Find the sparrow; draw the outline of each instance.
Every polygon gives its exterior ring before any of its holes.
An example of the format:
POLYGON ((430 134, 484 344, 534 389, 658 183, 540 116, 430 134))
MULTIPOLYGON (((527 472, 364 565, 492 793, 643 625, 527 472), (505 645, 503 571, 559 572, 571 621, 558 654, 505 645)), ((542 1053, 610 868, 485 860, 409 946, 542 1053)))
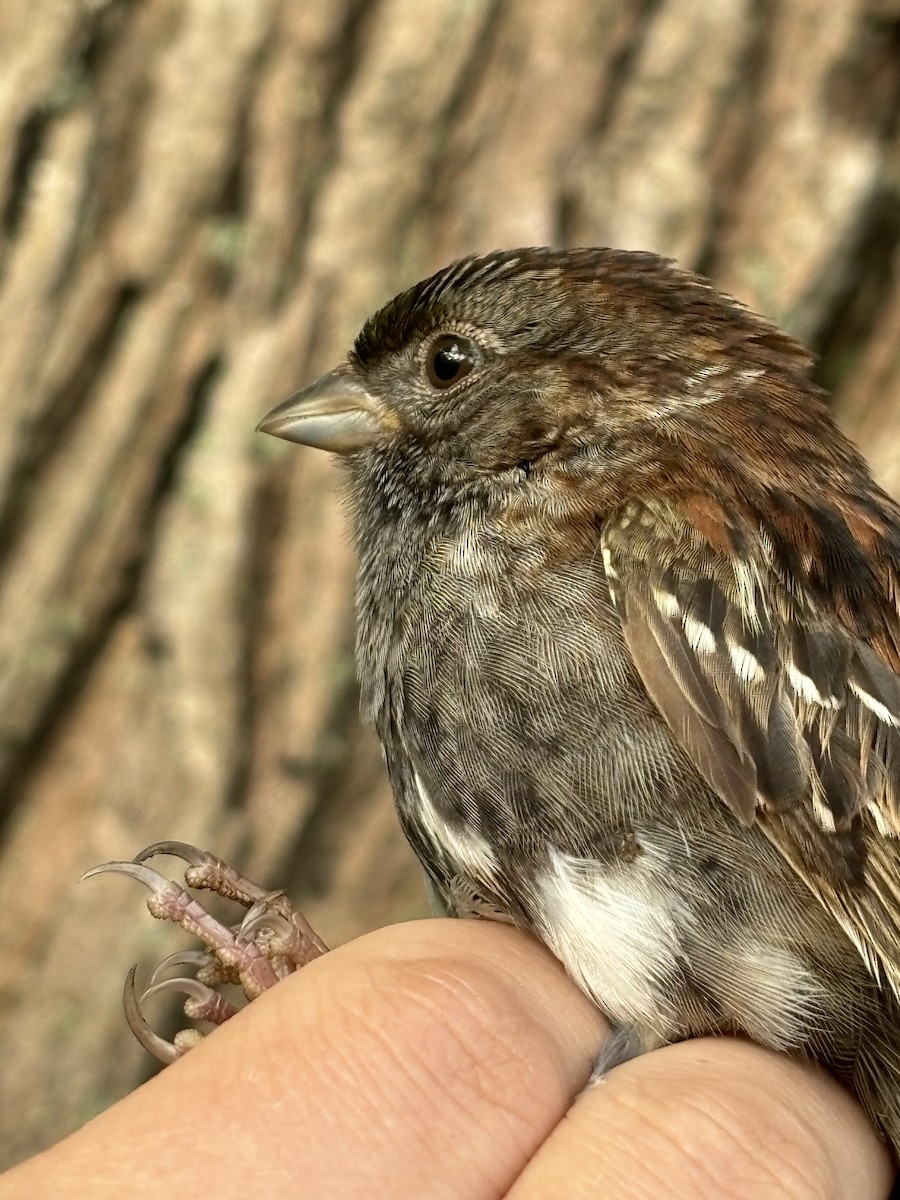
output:
POLYGON ((260 430, 340 456, 358 549, 357 655, 362 711, 380 738, 403 830, 423 865, 437 903, 447 915, 511 920, 540 938, 613 1024, 601 1070, 647 1050, 698 1034, 737 1034, 820 1061, 854 1091, 896 1152, 900 1140, 900 507, 876 485, 862 456, 838 429, 811 374, 812 355, 790 336, 698 277, 653 254, 594 248, 563 250, 529 248, 465 258, 400 294, 366 322, 345 362, 270 412, 260 430))

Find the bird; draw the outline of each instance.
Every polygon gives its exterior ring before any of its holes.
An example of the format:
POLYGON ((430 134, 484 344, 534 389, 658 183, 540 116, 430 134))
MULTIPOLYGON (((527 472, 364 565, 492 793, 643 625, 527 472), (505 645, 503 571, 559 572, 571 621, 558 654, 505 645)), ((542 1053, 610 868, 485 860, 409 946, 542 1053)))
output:
POLYGON ((697 1035, 735 1034, 821 1063, 853 1090, 895 1152, 900 1146, 900 511, 832 418, 806 347, 705 280, 652 253, 588 247, 515 249, 465 257, 398 295, 365 323, 345 362, 268 413, 258 427, 268 434, 335 453, 341 464, 358 557, 356 650, 362 714, 379 735, 403 832, 421 861, 439 912, 513 922, 539 938, 610 1021, 613 1031, 597 1067, 604 1072, 643 1052, 697 1035))

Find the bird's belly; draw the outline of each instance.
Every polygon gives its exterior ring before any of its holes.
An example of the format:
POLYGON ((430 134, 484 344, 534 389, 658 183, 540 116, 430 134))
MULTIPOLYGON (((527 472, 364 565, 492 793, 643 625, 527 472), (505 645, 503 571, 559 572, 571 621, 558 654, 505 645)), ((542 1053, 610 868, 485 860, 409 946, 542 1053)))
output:
MULTIPOLYGON (((799 922, 824 921, 821 909, 758 830, 744 828, 709 789, 670 732, 641 684, 604 591, 587 575, 562 608, 536 594, 533 605, 459 602, 420 617, 390 686, 379 724, 403 827, 448 910, 459 915, 507 915, 537 934, 614 1023, 639 1029, 645 1046, 720 1029, 742 1030, 773 1047, 801 1046, 823 1019, 820 977, 778 931, 770 937, 771 912, 796 910, 799 922), (759 877, 769 880, 762 904, 759 877)), ((823 925, 822 941, 833 941, 835 930, 823 925)))
MULTIPOLYGON (((633 794, 612 774, 617 794, 577 791, 574 769, 569 779, 571 792, 530 793, 507 764, 505 782, 496 784, 496 796, 506 788, 507 800, 476 818, 467 817, 463 795, 449 792, 446 778, 439 792, 416 770, 398 800, 402 823, 449 913, 511 919, 534 932, 564 965, 570 975, 616 1025, 638 1030, 644 1048, 701 1033, 740 1031, 779 1050, 802 1047, 825 1021, 826 991, 819 969, 792 945, 784 930, 816 923, 825 958, 845 957, 852 968, 855 960, 813 897, 756 829, 745 829, 693 776, 681 777, 674 762, 668 771, 634 780, 633 794), (503 823, 516 789, 529 803, 503 823), (773 932, 771 911, 795 915, 773 932)), ((652 758, 663 761, 666 747, 660 746, 652 758)))
POLYGON ((739 1030, 778 1050, 802 1047, 823 1023, 827 996, 819 972, 779 933, 772 935, 767 927, 768 910, 759 908, 758 874, 769 876, 767 902, 788 913, 796 905, 798 922, 822 922, 821 944, 833 943, 837 931, 827 928, 817 904, 761 842, 734 827, 724 809, 715 813, 714 828, 694 826, 689 833, 677 810, 629 827, 628 836, 596 824, 592 851, 577 853, 563 839, 500 844, 447 818, 418 778, 414 808, 404 822, 447 910, 457 916, 486 916, 512 919, 536 933, 614 1024, 637 1030, 644 1049, 695 1034, 739 1030), (720 856, 714 860, 708 846, 718 843, 720 856))
POLYGON ((578 562, 551 592, 514 588, 507 594, 476 579, 457 580, 450 595, 435 586, 407 622, 408 638, 399 668, 384 691, 386 703, 377 719, 404 830, 451 909, 465 911, 465 896, 471 892, 480 904, 487 893, 494 908, 518 905, 517 876, 556 848, 586 859, 614 855, 633 820, 670 802, 679 785, 703 786, 675 743, 638 679, 602 575, 595 567, 578 562), (434 596, 445 597, 437 609, 434 596))
POLYGON ((615 1024, 637 1027, 652 1032, 659 1043, 669 1040, 678 1022, 672 1003, 683 954, 681 929, 668 897, 653 884, 642 864, 601 864, 569 855, 549 847, 546 864, 537 872, 531 891, 536 931, 564 964, 572 978, 588 993, 615 1024))
MULTIPOLYGON (((672 841, 655 830, 637 830, 634 857, 629 863, 600 864, 552 850, 534 888, 535 930, 563 963, 572 977, 616 1024, 640 1030, 645 1049, 696 1033, 740 1030, 772 1048, 791 1049, 804 1045, 823 1020, 827 995, 821 980, 807 961, 782 939, 770 937, 760 921, 716 913, 716 890, 721 903, 721 883, 711 891, 672 841)), ((731 893, 743 903, 749 894, 740 881, 731 880, 731 893)), ((790 906, 789 894, 779 898, 790 906)))
POLYGON ((428 862, 444 864, 442 873, 447 880, 468 881, 473 888, 497 888, 501 868, 494 848, 479 828, 449 816, 433 799, 418 772, 413 769, 412 776, 413 798, 406 804, 400 806, 406 825, 414 826, 416 842, 426 847, 426 857, 428 862))

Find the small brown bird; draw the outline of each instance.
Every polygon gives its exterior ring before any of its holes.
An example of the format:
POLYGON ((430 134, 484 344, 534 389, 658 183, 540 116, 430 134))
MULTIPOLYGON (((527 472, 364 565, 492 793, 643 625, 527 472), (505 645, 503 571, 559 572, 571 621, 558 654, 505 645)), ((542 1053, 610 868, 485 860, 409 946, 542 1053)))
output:
POLYGON ((380 735, 403 827, 447 913, 509 918, 541 937, 617 1028, 600 1067, 695 1034, 741 1032, 769 1046, 818 1058, 855 1091, 896 1151, 900 1143, 900 512, 832 421, 802 346, 702 280, 653 255, 602 249, 525 249, 463 259, 394 299, 366 323, 347 361, 265 417, 263 431, 342 455, 359 549, 358 664, 363 710, 380 735))

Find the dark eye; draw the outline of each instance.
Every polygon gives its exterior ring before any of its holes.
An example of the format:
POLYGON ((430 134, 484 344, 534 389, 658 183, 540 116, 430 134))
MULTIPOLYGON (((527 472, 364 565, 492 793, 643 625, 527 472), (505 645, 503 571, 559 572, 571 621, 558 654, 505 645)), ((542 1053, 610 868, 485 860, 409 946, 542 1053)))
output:
POLYGON ((478 346, 471 340, 460 336, 445 335, 436 339, 430 348, 427 366, 428 379, 433 386, 440 389, 448 388, 460 380, 474 368, 480 360, 480 352, 478 346))

